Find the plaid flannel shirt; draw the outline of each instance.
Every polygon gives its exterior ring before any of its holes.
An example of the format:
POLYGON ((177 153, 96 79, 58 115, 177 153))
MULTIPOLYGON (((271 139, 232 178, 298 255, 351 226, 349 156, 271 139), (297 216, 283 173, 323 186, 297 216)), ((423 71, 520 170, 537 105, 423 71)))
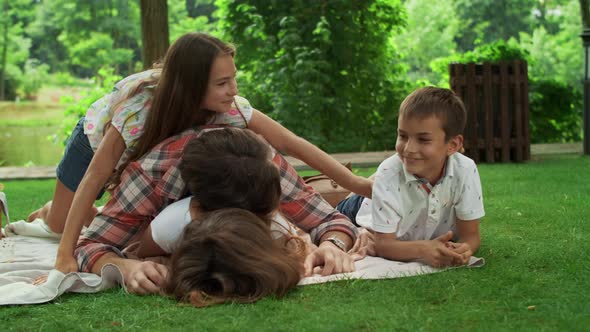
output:
MULTIPOLYGON (((184 148, 191 140, 199 135, 200 131, 189 130, 170 138, 159 144, 139 160, 129 164, 121 175, 121 183, 113 192, 111 198, 80 239, 76 251, 80 271, 90 272, 97 260, 105 254, 111 252, 123 257, 121 250, 137 237, 166 206, 182 198, 186 192, 186 186, 180 174, 178 167, 184 148)), ((310 186, 306 185, 290 164, 277 152, 272 160, 279 168, 282 189, 280 209, 284 216, 296 225, 310 234, 312 241, 317 244, 324 234, 331 231, 339 231, 347 234, 355 241, 358 233, 357 229, 348 219, 333 208, 317 193, 310 186)))

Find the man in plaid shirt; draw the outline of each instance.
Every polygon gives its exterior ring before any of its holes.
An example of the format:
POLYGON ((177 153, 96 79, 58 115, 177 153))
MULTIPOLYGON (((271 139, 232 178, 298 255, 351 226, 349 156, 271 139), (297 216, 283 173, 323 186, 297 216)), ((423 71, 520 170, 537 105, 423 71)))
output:
MULTIPOLYGON (((162 265, 147 261, 139 261, 125 258, 121 251, 146 228, 156 215, 167 206, 183 197, 186 193, 186 186, 178 168, 185 146, 203 131, 188 130, 162 142, 140 159, 129 164, 121 175, 121 183, 112 193, 112 197, 79 241, 76 253, 80 270, 100 274, 103 266, 110 263, 116 265, 121 269, 129 290, 138 293, 156 293, 164 282, 167 271, 162 265)), ((352 247, 358 234, 356 227, 343 215, 338 212, 325 201, 311 187, 307 186, 292 167, 280 154, 276 152, 273 161, 279 170, 281 178, 281 195, 280 210, 285 217, 302 229, 310 233, 312 241, 319 246, 307 258, 305 262, 306 273, 310 274, 314 266, 324 265, 323 274, 347 272, 355 270, 352 257, 345 252, 352 247)))

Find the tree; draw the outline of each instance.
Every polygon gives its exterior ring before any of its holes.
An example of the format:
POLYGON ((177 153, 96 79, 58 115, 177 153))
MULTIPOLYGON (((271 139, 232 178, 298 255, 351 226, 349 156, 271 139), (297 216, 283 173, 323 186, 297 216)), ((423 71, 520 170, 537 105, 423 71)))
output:
POLYGON ((590 2, 587 0, 579 0, 583 27, 587 29, 588 28, 590 28, 590 2))
POLYGON ((456 52, 457 46, 455 40, 461 24, 450 1, 410 0, 404 3, 407 14, 407 23, 402 33, 393 37, 394 42, 403 56, 403 61, 409 65, 408 78, 409 82, 427 81, 434 84, 438 84, 442 80, 441 76, 430 68, 430 63, 435 59, 448 56, 456 52))
POLYGON ((240 1, 218 0, 221 27, 228 39, 238 45, 236 62, 240 72, 240 87, 256 108, 268 107, 273 110, 270 114, 293 131, 330 151, 345 151, 392 148, 395 123, 395 111, 406 92, 405 87, 400 81, 402 70, 397 52, 390 38, 403 23, 401 3, 397 0, 331 1, 300 0, 294 1, 272 1, 262 0, 240 1))
POLYGON ((144 69, 150 68, 153 64, 164 56, 169 45, 168 10, 167 2, 164 0, 141 0, 141 20, 142 42, 142 56, 144 69))
POLYGON ((520 32, 525 32, 530 33, 532 29, 533 11, 536 5, 539 0, 521 0, 517 1, 503 0, 453 0, 455 9, 463 24, 456 39, 459 50, 466 51, 473 49, 477 44, 487 44, 499 40, 507 40, 513 37, 517 38, 520 32))
POLYGON ((0 4, 2 11, 0 14, 0 100, 10 99, 14 98, 19 84, 24 79, 22 72, 23 66, 29 55, 29 49, 31 45, 30 39, 25 36, 23 27, 29 22, 32 15, 32 6, 30 0, 2 0, 0 4))

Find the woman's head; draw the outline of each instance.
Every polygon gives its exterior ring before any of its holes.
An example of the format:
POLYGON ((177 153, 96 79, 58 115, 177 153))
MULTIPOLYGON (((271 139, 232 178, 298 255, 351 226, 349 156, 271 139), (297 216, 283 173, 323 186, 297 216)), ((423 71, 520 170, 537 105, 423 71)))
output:
POLYGON ((249 130, 232 128, 231 127, 207 131, 189 143, 185 149, 179 166, 181 175, 198 204, 199 209, 205 212, 225 208, 239 208, 247 210, 262 217, 266 217, 278 208, 281 191, 279 171, 271 159, 271 151, 268 145, 254 133, 249 130))
POLYGON ((188 302, 199 307, 226 302, 250 303, 268 295, 283 296, 299 282, 303 267, 303 255, 298 251, 288 249, 284 242, 273 240, 268 222, 247 211, 240 209, 222 209, 207 214, 199 221, 194 221, 186 227, 181 242, 172 257, 169 282, 165 291, 180 301, 188 302))

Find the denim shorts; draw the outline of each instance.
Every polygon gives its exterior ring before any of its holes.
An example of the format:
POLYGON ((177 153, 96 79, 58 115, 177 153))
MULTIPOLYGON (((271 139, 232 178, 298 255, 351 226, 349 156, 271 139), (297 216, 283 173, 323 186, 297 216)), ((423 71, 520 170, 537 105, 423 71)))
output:
POLYGON ((356 221, 356 216, 362 204, 364 197, 357 194, 354 194, 339 202, 336 208, 336 210, 348 217, 352 221, 355 226, 360 227, 356 221))
MULTIPOLYGON (((76 191, 94 155, 94 153, 87 136, 84 132, 83 123, 84 125, 84 117, 82 117, 77 124, 68 140, 64 151, 64 155, 56 170, 57 178, 60 181, 72 192, 76 191)), ((104 189, 101 189, 97 199, 100 199, 104 193, 104 189)))

